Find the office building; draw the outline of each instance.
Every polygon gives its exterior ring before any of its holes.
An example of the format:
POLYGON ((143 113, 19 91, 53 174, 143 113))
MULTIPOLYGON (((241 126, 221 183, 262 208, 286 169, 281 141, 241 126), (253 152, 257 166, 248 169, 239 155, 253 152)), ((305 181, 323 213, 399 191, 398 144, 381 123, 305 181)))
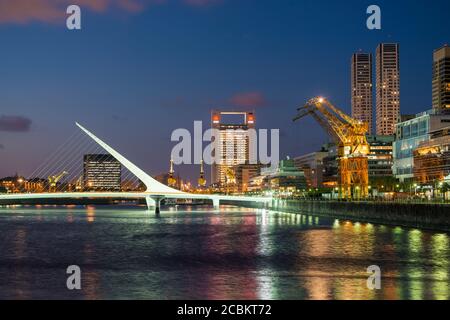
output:
POLYGON ((262 166, 261 164, 242 164, 235 167, 235 171, 237 191, 239 192, 243 192, 244 193, 250 191, 251 187, 250 186, 251 180, 255 177, 260 175, 262 166))
POLYGON ((84 154, 83 175, 84 190, 89 191, 121 191, 121 164, 112 156, 108 154, 84 154))
POLYGON ((400 114, 400 78, 399 55, 399 45, 392 43, 382 43, 377 47, 376 54, 376 135, 391 135, 395 134, 395 127, 399 120, 400 114))
POLYGON ((446 46, 434 51, 433 58, 433 68, 432 91, 432 99, 433 109, 440 112, 450 113, 450 47, 446 46))
POLYGON ((215 160, 211 167, 211 175, 213 184, 220 187, 227 184, 230 180, 230 175, 233 174, 235 175, 237 166, 250 163, 250 137, 249 130, 255 128, 255 116, 253 112, 217 111, 212 111, 212 128, 219 130, 219 135, 216 144, 216 149, 215 160), (239 117, 239 120, 234 118, 239 117))
POLYGON ((393 172, 396 178, 402 182, 407 181, 412 181, 414 178, 414 151, 418 148, 421 143, 424 143, 430 140, 430 133, 440 130, 448 126, 450 122, 450 115, 440 114, 433 110, 428 111, 417 114, 415 118, 396 124, 396 137, 393 146, 393 160, 394 158, 393 172))
POLYGON ((352 117, 361 121, 368 123, 369 127, 369 135, 372 131, 372 116, 373 112, 372 93, 372 55, 365 53, 356 53, 352 55, 351 68, 351 99, 352 117))
POLYGON ((436 130, 430 132, 430 140, 422 142, 419 145, 414 151, 414 180, 420 184, 427 184, 436 187, 439 183, 444 181, 450 174, 450 125, 443 128, 436 130))
POLYGON ((311 153, 297 157, 294 160, 295 165, 299 170, 303 171, 308 185, 308 187, 318 188, 323 186, 325 169, 324 166, 324 160, 328 155, 328 151, 324 150, 319 151, 311 153))
POLYGON ((370 151, 368 157, 369 175, 369 179, 379 178, 384 177, 392 177, 393 155, 393 143, 395 139, 395 136, 381 136, 373 135, 367 137, 369 145, 370 151))
POLYGON ((289 159, 285 160, 281 160, 277 168, 261 168, 261 175, 266 177, 268 184, 268 188, 273 191, 281 193, 293 193, 307 189, 307 182, 304 173, 296 167, 293 159, 289 159))

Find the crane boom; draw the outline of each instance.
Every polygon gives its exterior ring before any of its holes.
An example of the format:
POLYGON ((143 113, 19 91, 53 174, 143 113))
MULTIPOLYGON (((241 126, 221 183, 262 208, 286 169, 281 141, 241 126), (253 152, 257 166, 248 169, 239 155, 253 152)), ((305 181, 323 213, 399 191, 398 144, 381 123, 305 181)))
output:
POLYGON ((365 135, 368 131, 368 124, 353 118, 346 114, 326 99, 322 97, 316 97, 309 100, 304 106, 297 109, 298 113, 293 120, 296 121, 310 114, 328 134, 332 137, 338 148, 339 174, 341 197, 345 198, 362 197, 366 197, 368 193, 368 162, 369 146, 365 135))

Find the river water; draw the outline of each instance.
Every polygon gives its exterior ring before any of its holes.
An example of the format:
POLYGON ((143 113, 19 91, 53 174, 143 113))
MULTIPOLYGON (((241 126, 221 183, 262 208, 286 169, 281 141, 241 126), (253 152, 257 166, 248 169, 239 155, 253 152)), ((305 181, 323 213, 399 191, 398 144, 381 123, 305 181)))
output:
POLYGON ((150 214, 142 207, 111 206, 101 207, 18 207, 0 208, 0 299, 450 299, 450 234, 345 221, 307 215, 280 213, 257 209, 222 207, 219 213, 208 207, 193 207, 165 208, 160 217, 150 214), (81 269, 81 290, 68 290, 66 286, 68 265, 78 265, 81 269), (367 289, 367 267, 378 264, 382 271, 381 290, 367 289))

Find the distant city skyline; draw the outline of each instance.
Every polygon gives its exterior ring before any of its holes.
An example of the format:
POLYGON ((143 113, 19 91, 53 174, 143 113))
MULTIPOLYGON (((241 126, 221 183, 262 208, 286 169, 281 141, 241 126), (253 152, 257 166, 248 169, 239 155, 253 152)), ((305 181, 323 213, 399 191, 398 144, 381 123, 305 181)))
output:
MULTIPOLYGON (((305 3, 285 1, 252 0, 244 1, 223 0, 198 2, 178 1, 132 8, 110 6, 95 8, 88 4, 80 5, 83 11, 83 30, 69 32, 58 16, 30 16, 30 11, 15 11, 13 16, 0 12, 0 33, 2 40, 0 91, 0 176, 19 174, 27 176, 76 130, 73 122, 81 121, 111 142, 153 176, 167 171, 171 148, 170 133, 177 128, 192 128, 194 119, 209 123, 211 109, 255 109, 259 128, 281 128, 281 156, 296 156, 318 150, 328 139, 313 119, 293 124, 291 120, 297 107, 313 96, 323 95, 350 114, 351 104, 348 58, 356 51, 373 52, 379 43, 399 43, 401 47, 401 113, 415 113, 432 108, 431 92, 433 52, 450 40, 447 15, 450 10, 449 1, 378 1, 382 11, 382 31, 370 31, 365 27, 367 1, 305 3)), ((176 166, 175 171, 193 182, 198 178, 199 166, 176 166)))

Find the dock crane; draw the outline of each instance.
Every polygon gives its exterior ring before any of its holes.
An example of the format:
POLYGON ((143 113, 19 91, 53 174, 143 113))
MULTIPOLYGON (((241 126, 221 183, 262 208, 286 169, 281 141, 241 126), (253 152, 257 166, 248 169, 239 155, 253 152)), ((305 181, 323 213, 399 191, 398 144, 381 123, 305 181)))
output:
POLYGON ((50 176, 48 177, 49 187, 49 192, 56 192, 57 183, 66 175, 69 173, 65 171, 64 171, 57 175, 50 176))
POLYGON ((355 199, 366 198, 368 195, 368 163, 369 145, 367 141, 366 135, 368 131, 368 124, 350 117, 332 104, 326 99, 322 97, 316 97, 311 99, 302 107, 298 108, 298 114, 292 121, 296 121, 308 115, 312 116, 334 141, 338 148, 339 178, 339 190, 340 198, 345 199, 355 199))

